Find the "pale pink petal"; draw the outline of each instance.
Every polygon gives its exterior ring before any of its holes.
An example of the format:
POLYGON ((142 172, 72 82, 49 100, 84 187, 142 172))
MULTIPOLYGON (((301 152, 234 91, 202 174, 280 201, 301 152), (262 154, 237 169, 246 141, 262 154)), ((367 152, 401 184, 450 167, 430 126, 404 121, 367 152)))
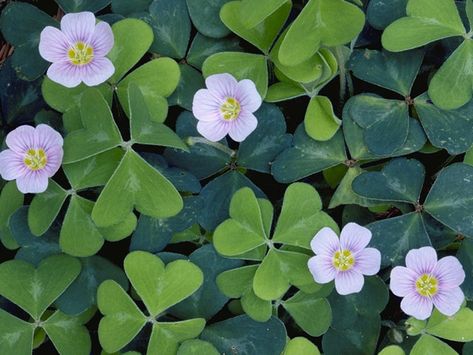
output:
POLYGON ((114 43, 114 36, 110 25, 106 22, 103 21, 98 23, 95 27, 94 33, 93 33, 90 44, 94 51, 94 55, 99 57, 103 57, 107 55, 113 47, 114 43))
POLYGON ((28 125, 24 125, 17 128, 9 133, 6 138, 6 145, 12 150, 18 153, 23 154, 29 149, 34 148, 35 140, 35 128, 28 125))
POLYGON ((328 256, 332 258, 335 252, 340 249, 339 238, 332 229, 327 227, 324 227, 317 233, 311 241, 310 245, 313 252, 317 255, 323 255, 328 256))
POLYGON ((441 313, 447 316, 452 316, 458 312, 464 300, 464 294, 459 287, 444 290, 441 289, 433 298, 433 302, 435 306, 439 311, 441 313))
POLYGON ((405 296, 401 302, 401 308, 403 312, 420 320, 424 320, 430 317, 433 307, 433 303, 431 299, 427 297, 420 296, 416 291, 405 296))
POLYGON ((254 82, 248 79, 245 79, 237 83, 237 87, 235 93, 235 98, 240 104, 243 109, 253 113, 258 110, 262 103, 262 99, 256 88, 254 82))
POLYGON ((40 193, 44 192, 47 188, 48 184, 48 176, 41 171, 29 171, 28 174, 18 178, 16 181, 17 185, 19 191, 25 194, 28 193, 40 193))
POLYGON ((324 255, 318 255, 309 259, 308 263, 308 267, 314 279, 317 283, 324 284, 330 282, 335 278, 336 274, 336 270, 332 263, 332 259, 324 255))
POLYGON ((78 86, 81 82, 81 68, 78 66, 76 66, 69 62, 58 62, 52 64, 49 68, 47 72, 47 76, 53 81, 62 85, 66 87, 71 88, 78 86))
POLYGON ((435 249, 431 247, 424 247, 417 249, 413 249, 408 252, 406 256, 406 266, 416 272, 420 275, 425 273, 428 274, 432 273, 437 263, 437 255, 435 249))
POLYGON ((39 124, 35 130, 36 139, 35 140, 35 147, 44 149, 48 147, 55 146, 63 146, 63 139, 61 135, 55 130, 49 126, 45 124, 39 124))
POLYGON ((465 273, 462 266, 458 260, 458 259, 452 256, 447 256, 439 260, 432 274, 438 279, 440 288, 445 289, 454 288, 460 286, 463 282, 465 278, 465 273))
POLYGON ((23 161, 23 155, 13 151, 13 150, 8 149, 0 152, 0 175, 3 179, 8 181, 16 179, 23 175, 27 172, 25 165, 23 161))
POLYGON ((96 22, 95 15, 91 12, 84 11, 86 12, 75 13, 71 13, 64 15, 61 21, 61 29, 71 44, 74 44, 78 42, 90 43, 90 41, 94 33, 95 29, 95 24, 96 22))
POLYGON ((197 131, 205 138, 210 141, 215 142, 219 141, 222 139, 228 134, 230 127, 229 123, 222 120, 210 122, 202 121, 197 122, 197 131))
POLYGON ((104 58, 95 58, 92 62, 88 64, 83 66, 81 72, 82 76, 81 78, 84 83, 89 86, 96 86, 106 81, 112 76, 115 71, 114 65, 112 63, 108 58, 102 57, 104 58))
POLYGON ((377 274, 379 272, 381 263, 381 254, 378 249, 372 248, 366 248, 355 254, 355 262, 354 269, 364 275, 369 275, 369 276, 377 274))
POLYGON ((214 121, 222 119, 221 117, 220 108, 222 101, 209 90, 207 89, 200 89, 195 93, 193 100, 192 112, 197 119, 203 121, 214 121))
POLYGON ((47 163, 45 167, 41 170, 49 177, 51 177, 56 174, 56 173, 59 169, 62 163, 63 155, 63 150, 62 146, 56 146, 58 145, 47 148, 46 147, 45 153, 47 157, 47 163))
POLYGON ((347 223, 343 228, 341 232, 340 239, 340 244, 342 249, 348 250, 354 253, 360 251, 366 247, 370 241, 372 235, 370 230, 355 223, 347 223))
POLYGON ((341 295, 346 295, 360 292, 362 290, 364 283, 364 279, 363 275, 356 271, 352 269, 351 270, 339 272, 335 277, 335 287, 337 292, 341 295))
POLYGON ((51 26, 46 26, 42 31, 40 35, 39 52, 42 58, 50 62, 68 61, 68 49, 70 48, 70 44, 67 39, 65 35, 58 29, 51 26))
POLYGON ((230 97, 234 98, 238 82, 233 76, 227 73, 217 74, 209 76, 206 80, 206 87, 221 99, 225 99, 226 97, 230 97))
POLYGON ((396 296, 403 297, 416 291, 415 283, 418 277, 417 273, 405 267, 401 266, 396 266, 391 270, 390 279, 390 289, 396 296))
POLYGON ((229 131, 229 135, 234 141, 239 142, 243 141, 256 129, 258 122, 257 118, 251 113, 247 112, 241 112, 238 118, 231 122, 230 130, 229 131))

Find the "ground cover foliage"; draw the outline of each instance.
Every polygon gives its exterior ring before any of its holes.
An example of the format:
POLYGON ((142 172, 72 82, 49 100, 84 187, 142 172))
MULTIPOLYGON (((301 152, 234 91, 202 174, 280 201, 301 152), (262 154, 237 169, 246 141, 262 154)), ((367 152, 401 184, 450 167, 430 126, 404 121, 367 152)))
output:
POLYGON ((0 1, 0 150, 7 150, 7 135, 22 125, 49 125, 64 137, 62 165, 43 193, 23 194, 15 181, 0 180, 0 354, 237 354, 254 355, 379 354, 473 354, 473 75, 473 0, 88 0, 0 1), (114 45, 106 56, 115 70, 102 84, 65 87, 45 74, 51 65, 39 52, 41 33, 48 26, 59 28, 64 15, 88 11, 112 27, 114 45), (465 271, 462 306, 454 315, 444 315, 437 308, 423 321, 402 312, 401 298, 390 292, 392 269, 403 265, 410 250, 433 246, 439 258, 456 257, 465 271), (369 246, 381 252, 380 271, 375 275, 365 274, 361 291, 343 296, 333 282, 317 283, 308 267, 316 249, 311 243, 318 232, 328 227, 338 235, 350 222, 366 227, 372 234, 369 246), (259 124, 246 138, 234 140, 227 136, 215 143, 202 137, 192 106, 197 91, 210 87, 206 79, 226 72, 238 81, 251 80, 262 105, 253 113, 259 124))

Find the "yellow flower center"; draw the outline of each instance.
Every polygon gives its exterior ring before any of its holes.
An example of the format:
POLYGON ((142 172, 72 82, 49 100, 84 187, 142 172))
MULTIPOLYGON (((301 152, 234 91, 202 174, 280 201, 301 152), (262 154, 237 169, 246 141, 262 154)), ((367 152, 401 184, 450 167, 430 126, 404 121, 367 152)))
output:
POLYGON ((433 296, 437 293, 438 289, 438 281, 434 276, 427 274, 422 274, 416 281, 416 289, 419 294, 425 297, 429 297, 433 296))
POLYGON ((240 103, 235 99, 234 98, 228 97, 222 105, 221 105, 220 109, 223 119, 229 121, 235 120, 239 116, 241 109, 240 103))
POLYGON ((92 47, 85 43, 81 42, 77 42, 73 47, 69 49, 68 54, 69 59, 73 65, 84 65, 90 63, 94 57, 94 51, 92 47))
POLYGON ((353 255, 350 251, 345 249, 345 250, 338 251, 334 254, 332 262, 334 267, 338 270, 341 271, 345 271, 349 270, 354 266, 355 260, 354 256, 353 255))
POLYGON ((44 150, 40 148, 41 149, 29 149, 26 153, 23 161, 24 161, 25 165, 31 170, 36 171, 42 169, 46 166, 48 160, 44 150))

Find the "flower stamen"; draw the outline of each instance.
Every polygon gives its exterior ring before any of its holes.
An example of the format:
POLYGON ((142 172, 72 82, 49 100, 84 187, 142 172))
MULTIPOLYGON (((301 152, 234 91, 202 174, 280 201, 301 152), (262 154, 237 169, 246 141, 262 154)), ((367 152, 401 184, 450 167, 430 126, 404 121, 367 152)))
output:
POLYGON ((220 111, 224 120, 228 121, 232 121, 238 118, 239 114, 240 114, 241 108, 240 104, 236 99, 228 96, 222 105, 221 104, 220 111))
POLYGON ((68 54, 69 59, 73 65, 84 65, 90 63, 94 57, 94 52, 93 48, 89 45, 83 42, 77 42, 74 46, 69 49, 68 54))
POLYGON ((416 281, 416 289, 418 293, 422 296, 427 297, 431 297, 433 296, 437 293, 438 289, 438 280, 433 276, 429 274, 422 274, 416 281))
POLYGON ((46 165, 48 161, 45 151, 43 149, 39 148, 40 149, 29 149, 26 153, 23 161, 24 161, 25 164, 30 170, 35 171, 43 169, 46 165))
POLYGON ((340 271, 345 271, 349 270, 353 267, 355 263, 355 259, 354 256, 350 250, 344 249, 345 250, 340 250, 335 253, 333 257, 332 263, 335 268, 340 271))

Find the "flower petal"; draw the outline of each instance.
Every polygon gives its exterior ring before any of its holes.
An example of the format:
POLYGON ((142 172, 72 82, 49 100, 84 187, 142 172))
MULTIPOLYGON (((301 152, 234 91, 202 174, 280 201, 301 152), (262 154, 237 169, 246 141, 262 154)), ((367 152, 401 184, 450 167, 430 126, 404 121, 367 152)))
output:
POLYGON ((81 82, 81 67, 75 66, 69 62, 57 62, 52 64, 49 68, 47 72, 47 76, 53 81, 62 85, 66 87, 71 88, 78 86, 81 82))
POLYGON ((49 148, 45 151, 47 158, 47 163, 45 167, 44 167, 42 171, 49 177, 51 177, 56 174, 56 173, 59 169, 62 163, 63 157, 63 150, 62 146, 54 146, 49 148))
POLYGON ((101 58, 96 58, 89 64, 84 66, 82 74, 82 80, 86 85, 91 86, 96 86, 106 81, 112 76, 115 71, 114 65, 112 63, 108 58, 103 57, 101 58))
POLYGON ((420 275, 425 273, 429 274, 432 273, 437 263, 437 255, 435 249, 431 247, 423 247, 418 249, 413 249, 408 252, 406 256, 406 266, 410 269, 414 270, 420 275))
POLYGON ((339 239, 338 237, 332 229, 327 227, 324 227, 317 233, 311 241, 310 245, 313 252, 318 255, 324 255, 332 258, 334 253, 340 248, 339 239))
POLYGON ((360 251, 366 247, 371 239, 372 234, 370 230, 355 223, 347 223, 343 228, 341 232, 340 239, 340 244, 342 249, 346 249, 354 253, 360 251))
POLYGON ((81 42, 89 43, 92 37, 95 30, 95 24, 96 22, 95 15, 91 12, 84 11, 86 12, 74 13, 65 14, 61 20, 61 29, 71 44, 74 44, 80 41, 81 42))
POLYGON ((330 282, 335 278, 336 274, 336 270, 333 266, 330 258, 324 255, 318 255, 309 259, 308 263, 308 267, 314 279, 317 283, 324 284, 330 282))
POLYGON ((364 279, 363 275, 356 271, 352 269, 347 271, 339 272, 335 277, 335 287, 337 291, 340 295, 346 295, 360 292, 362 290, 364 283, 364 279))
POLYGON ((24 175, 27 171, 25 165, 23 161, 23 155, 22 155, 12 150, 8 149, 0 152, 0 175, 3 179, 8 181, 16 179, 24 175))
POLYGON ((47 188, 48 184, 48 178, 46 174, 42 171, 30 171, 25 175, 20 177, 16 180, 17 186, 19 191, 25 194, 28 193, 40 193, 44 192, 47 188))
POLYGON ((254 82, 248 79, 245 79, 237 83, 237 87, 235 93, 235 98, 240 104, 243 109, 253 113, 258 110, 262 103, 262 99, 256 88, 254 82))
POLYGON ((205 138, 210 141, 214 142, 218 142, 227 135, 230 129, 229 123, 222 120, 209 122, 203 121, 199 121, 197 124, 197 131, 205 138))
POLYGON ((208 89, 200 89, 195 93, 193 100, 192 112, 197 119, 203 121, 214 121, 222 119, 221 117, 220 110, 221 102, 223 102, 208 89))
POLYGON ((444 290, 440 289, 438 293, 433 297, 433 302, 435 306, 439 311, 441 313, 447 316, 451 316, 458 312, 464 300, 464 294, 460 287, 456 287, 450 289, 444 290))
POLYGON ((93 33, 90 44, 94 51, 94 56, 103 57, 107 55, 114 46, 114 36, 110 25, 106 22, 103 21, 98 23, 95 27, 94 33, 93 33))
POLYGON ((431 299, 427 297, 422 297, 416 292, 412 292, 404 297, 400 305, 403 312, 420 320, 424 320, 431 316, 433 307, 433 303, 431 299))
POLYGON ((68 61, 67 53, 70 45, 66 37, 60 30, 56 28, 51 26, 46 26, 42 31, 40 35, 39 52, 42 58, 50 62, 68 61))
POLYGON ((392 269, 390 276, 390 288, 394 295, 401 297, 404 297, 416 291, 415 283, 418 277, 417 273, 412 270, 402 266, 397 266, 392 269))
POLYGON ((454 288, 460 286, 463 282, 465 278, 465 273, 461 264, 457 258, 452 256, 448 256, 440 259, 437 264, 433 273, 439 281, 441 289, 445 289, 454 288))
POLYGON ((215 74, 208 77, 205 82, 208 89, 214 93, 217 97, 223 100, 227 97, 231 97, 234 98, 238 82, 233 76, 227 73, 221 74, 215 74))
POLYGON ((61 135, 55 130, 51 127, 45 124, 39 124, 35 130, 35 145, 37 148, 41 148, 45 149, 49 147, 58 146, 63 146, 63 139, 61 135))
POLYGON ((354 266, 355 270, 365 275, 374 275, 378 273, 380 269, 381 261, 381 254, 378 249, 372 248, 366 248, 358 252, 355 256, 355 264, 354 266))
POLYGON ((252 113, 246 112, 242 112, 236 120, 232 121, 230 127, 229 134, 232 139, 237 142, 241 142, 245 140, 256 128, 258 124, 258 120, 252 113))
POLYGON ((6 145, 12 150, 20 154, 24 154, 28 149, 34 148, 35 142, 35 128, 28 125, 24 125, 17 128, 9 133, 6 138, 6 145))

